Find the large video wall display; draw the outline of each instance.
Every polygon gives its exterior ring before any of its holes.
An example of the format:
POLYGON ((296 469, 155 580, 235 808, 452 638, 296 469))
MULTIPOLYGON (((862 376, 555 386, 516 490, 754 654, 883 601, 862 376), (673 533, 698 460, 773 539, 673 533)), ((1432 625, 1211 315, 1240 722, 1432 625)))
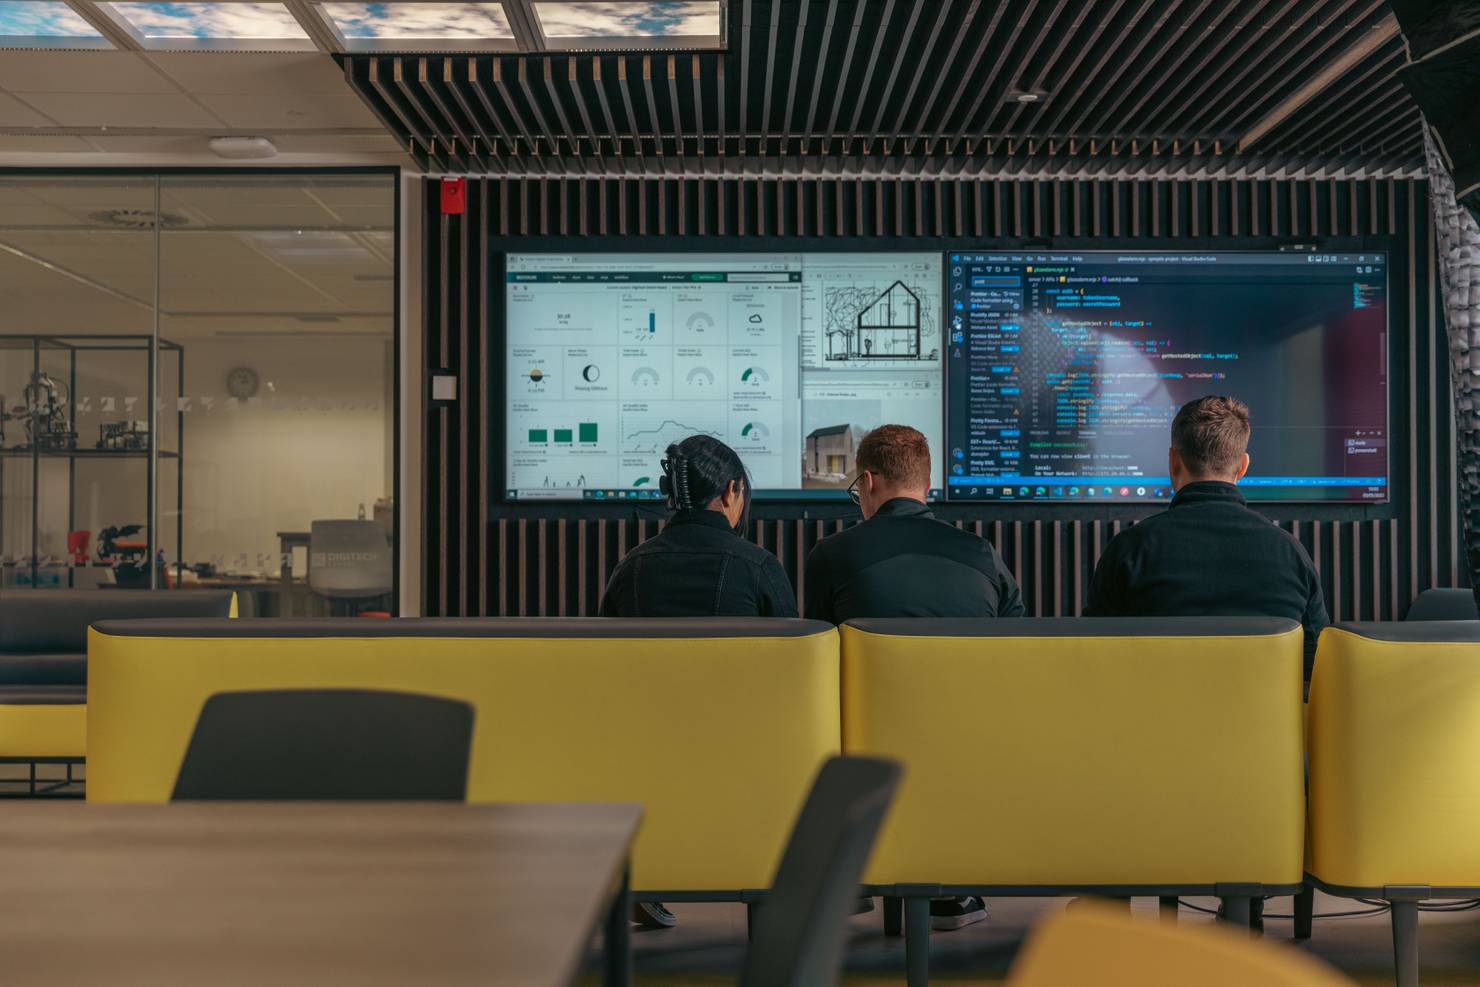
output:
POLYGON ((1239 485, 1248 500, 1379 502, 1388 500, 1387 261, 1385 253, 1044 251, 982 251, 948 254, 951 346, 948 423, 951 497, 972 500, 1154 501, 1169 498, 1168 429, 1181 404, 1210 393, 1240 397, 1251 409, 1250 469, 1239 485))
POLYGON ((759 497, 841 499, 853 477, 856 446, 867 431, 886 422, 906 422, 928 435, 939 472, 944 466, 942 441, 944 394, 941 254, 940 253, 512 254, 506 258, 506 489, 509 500, 659 500, 660 463, 668 444, 694 434, 712 435, 731 445, 746 462, 759 497))
POLYGON ((962 502, 1151 502, 1169 499, 1168 428, 1179 406, 1210 392, 1241 397, 1252 411, 1251 468, 1240 486, 1250 500, 1379 503, 1389 500, 1387 255, 1382 252, 960 249, 945 251, 666 253, 511 253, 505 257, 505 490, 508 500, 656 501, 664 449, 690 434, 713 435, 734 447, 747 464, 759 497, 840 500, 856 473, 857 445, 870 429, 887 421, 913 425, 930 440, 938 495, 962 502))

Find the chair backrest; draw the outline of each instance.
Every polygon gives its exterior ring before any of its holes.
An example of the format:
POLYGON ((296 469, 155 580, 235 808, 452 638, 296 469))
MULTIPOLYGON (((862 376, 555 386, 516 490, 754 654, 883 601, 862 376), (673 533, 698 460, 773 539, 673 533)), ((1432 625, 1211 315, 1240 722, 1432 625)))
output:
POLYGON ((855 907, 863 870, 902 773, 898 763, 882 759, 836 757, 826 761, 817 776, 791 834, 770 891, 758 911, 752 943, 741 976, 741 987, 824 987, 838 983, 848 920, 855 907))
POLYGON ((1014 618, 851 621, 842 628, 843 753, 893 758, 910 767, 865 878, 869 884, 975 884, 1051 888, 1086 885, 1255 883, 1292 886, 1302 879, 1304 816, 1302 725, 1303 634, 1295 621, 1269 618, 1014 618), (970 820, 970 839, 940 839, 942 819, 970 820))
POLYGON ((309 588, 323 596, 347 598, 367 598, 389 593, 392 588, 392 553, 385 529, 374 520, 316 520, 311 523, 308 574, 309 588))
POLYGON ((1480 614, 1473 591, 1469 589, 1437 588, 1423 591, 1416 598, 1405 617, 1409 621, 1480 620, 1480 614))
POLYGON ((390 691, 350 689, 298 689, 228 692, 212 695, 202 709, 174 786, 172 800, 463 800, 466 791, 474 712, 468 703, 438 697, 390 691))
POLYGON ((0 591, 0 654, 61 653, 87 654, 89 625, 98 621, 140 618, 187 618, 236 616, 236 597, 231 590, 45 589, 21 589, 0 591))
POLYGON ((838 632, 831 624, 793 619, 404 618, 396 619, 125 621, 96 626, 90 646, 87 799, 102 802, 167 802, 201 708, 210 696, 225 691, 276 689, 381 689, 446 696, 473 704, 477 714, 468 784, 469 802, 630 802, 644 805, 644 820, 632 853, 632 889, 641 892, 761 889, 770 884, 800 804, 822 761, 838 753, 840 730, 838 632))
POLYGON ((1135 919, 1125 912, 1086 903, 1056 914, 1036 927, 1016 961, 1007 982, 1008 987, 1176 987, 1194 984, 1203 987, 1354 987, 1354 983, 1308 955, 1284 947, 1263 942, 1214 926, 1171 925, 1135 919))
POLYGON ((1329 885, 1364 891, 1395 884, 1440 887, 1480 887, 1480 843, 1474 837, 1480 803, 1480 715, 1480 621, 1345 623, 1326 628, 1321 634, 1309 700, 1309 873, 1329 885))

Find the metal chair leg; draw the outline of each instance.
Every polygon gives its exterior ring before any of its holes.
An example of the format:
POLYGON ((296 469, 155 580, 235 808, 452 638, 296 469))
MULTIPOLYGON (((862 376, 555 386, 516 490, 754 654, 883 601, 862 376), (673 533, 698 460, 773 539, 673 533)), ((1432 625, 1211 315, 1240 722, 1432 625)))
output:
POLYGON ((1391 918, 1394 945, 1397 987, 1419 987, 1418 930, 1418 902, 1410 901, 1391 901, 1391 918))
POLYGON ((1222 898, 1223 904, 1223 921, 1239 930, 1247 932, 1250 927, 1251 898, 1246 896, 1226 896, 1222 898))
POLYGON ((1179 914, 1179 898, 1175 896, 1159 896, 1160 917, 1163 921, 1175 924, 1178 920, 1179 914))
POLYGON ((905 946, 908 987, 927 987, 929 977, 930 917, 929 913, 930 899, 923 897, 913 897, 904 899, 905 946))
POLYGON ((1314 903, 1314 888, 1307 886, 1301 892, 1294 896, 1294 939, 1299 940, 1305 940, 1311 937, 1313 929, 1314 903))
POLYGON ((903 903, 900 897, 885 896, 882 900, 882 907, 885 936, 898 937, 903 934, 903 903))

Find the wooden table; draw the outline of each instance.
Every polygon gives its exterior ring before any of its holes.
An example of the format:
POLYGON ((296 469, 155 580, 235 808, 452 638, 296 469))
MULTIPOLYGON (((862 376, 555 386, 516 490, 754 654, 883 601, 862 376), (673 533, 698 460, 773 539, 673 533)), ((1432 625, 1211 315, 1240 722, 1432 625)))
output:
POLYGON ((627 984, 631 966, 626 860, 642 814, 639 806, 610 804, 490 805, 423 803, 180 803, 168 805, 10 804, 0 814, 0 963, 8 983, 53 985, 288 984, 467 984, 565 987, 575 978, 597 929, 604 928, 607 984, 627 984))

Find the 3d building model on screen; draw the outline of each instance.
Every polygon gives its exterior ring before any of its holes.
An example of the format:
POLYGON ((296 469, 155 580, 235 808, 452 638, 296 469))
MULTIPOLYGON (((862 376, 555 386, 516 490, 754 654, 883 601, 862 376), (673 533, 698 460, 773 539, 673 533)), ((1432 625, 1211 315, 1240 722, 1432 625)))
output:
POLYGON ((845 486, 854 468, 857 447, 865 432, 849 423, 813 429, 805 438, 803 475, 806 482, 845 486))

